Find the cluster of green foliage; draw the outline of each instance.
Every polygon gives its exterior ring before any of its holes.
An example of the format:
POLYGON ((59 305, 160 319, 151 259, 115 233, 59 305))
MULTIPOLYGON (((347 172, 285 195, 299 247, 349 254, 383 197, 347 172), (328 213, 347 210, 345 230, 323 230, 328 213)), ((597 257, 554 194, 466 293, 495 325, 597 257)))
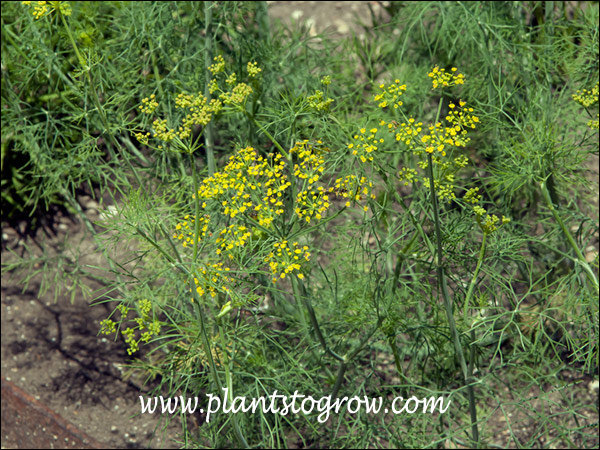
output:
MULTIPOLYGON (((102 322, 102 333, 124 335, 130 354, 144 353, 130 364, 156 382, 156 395, 194 397, 228 388, 230 397, 301 393, 317 399, 324 396, 414 397, 447 396, 453 403, 446 414, 331 414, 326 427, 314 415, 222 414, 196 428, 181 414, 183 446, 247 446, 416 447, 452 445, 496 446, 500 428, 509 437, 499 445, 595 445, 598 407, 572 394, 577 387, 561 373, 598 374, 598 257, 585 250, 598 243, 597 188, 585 175, 589 157, 598 153, 598 5, 542 2, 392 3, 365 28, 362 37, 340 40, 311 36, 306 29, 270 26, 264 3, 36 2, 2 5, 2 200, 13 209, 34 209, 41 203, 63 202, 84 221, 107 261, 106 288, 96 302, 116 302, 115 313, 102 322), (74 191, 85 184, 100 197, 107 192, 116 207, 92 225, 77 202, 74 191), (515 425, 526 417, 533 418, 529 430, 515 425)), ((84 277, 87 269, 68 259, 79 272, 84 277)))

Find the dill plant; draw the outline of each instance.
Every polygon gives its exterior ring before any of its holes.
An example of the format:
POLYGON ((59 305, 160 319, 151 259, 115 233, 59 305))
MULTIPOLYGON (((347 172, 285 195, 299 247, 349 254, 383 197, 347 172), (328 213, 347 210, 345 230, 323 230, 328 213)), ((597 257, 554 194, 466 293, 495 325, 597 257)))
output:
MULTIPOLYGON (((215 77, 210 89, 227 107, 210 108, 207 97, 196 96, 196 105, 207 109, 217 122, 233 117, 253 125, 255 141, 244 137, 238 151, 202 180, 190 157, 194 190, 191 205, 171 227, 171 236, 161 228, 153 237, 138 227, 130 228, 166 262, 179 271, 161 285, 175 301, 160 303, 171 331, 156 338, 168 355, 158 364, 140 366, 166 376, 169 392, 195 393, 229 387, 229 395, 264 396, 276 389, 289 394, 299 386, 312 396, 331 394, 413 392, 451 393, 461 412, 437 423, 428 418, 366 419, 366 425, 342 416, 333 419, 333 432, 324 437, 309 419, 261 415, 257 425, 245 417, 221 417, 215 425, 200 431, 198 443, 255 443, 272 447, 290 445, 289 430, 305 445, 316 437, 331 445, 365 445, 371 439, 384 439, 395 445, 425 445, 425 435, 435 434, 438 445, 450 440, 462 445, 485 445, 493 439, 487 425, 510 401, 497 398, 493 405, 481 400, 499 390, 498 379, 508 364, 537 364, 545 370, 560 347, 576 350, 575 340, 553 304, 546 310, 531 308, 527 302, 546 298, 553 288, 567 286, 551 279, 539 279, 538 268, 521 255, 529 240, 520 232, 521 218, 514 209, 506 216, 518 215, 518 222, 493 213, 504 203, 481 176, 466 181, 473 172, 467 156, 484 133, 493 134, 486 122, 494 117, 478 113, 457 95, 456 86, 470 97, 469 85, 456 69, 435 67, 429 73, 430 89, 443 88, 436 105, 420 99, 429 91, 417 83, 415 96, 408 95, 410 79, 380 84, 373 97, 376 107, 348 121, 329 113, 336 97, 317 89, 309 95, 291 91, 274 100, 273 111, 289 110, 288 119, 270 120, 275 114, 254 109, 266 71, 251 73, 258 67, 250 60, 243 71, 232 71, 218 55, 209 70, 215 77), (392 384, 372 382, 377 355, 386 355, 395 372, 392 384), (550 321, 560 326, 572 343, 562 344, 544 330, 550 321), (338 140, 336 148, 305 125, 308 118, 319 124, 319 130, 338 140), (417 423, 426 431, 420 435, 404 432, 417 423), (205 370, 211 374, 211 382, 197 376, 205 370), (188 359, 202 364, 200 373, 188 359), (223 436, 214 431, 223 427, 229 431, 223 436), (375 426, 377 434, 365 431, 375 426)), ((184 128, 166 128, 155 120, 152 135, 177 150, 191 155, 198 151, 184 128)), ((579 342, 582 360, 589 362, 595 353, 593 327, 587 341, 579 342)), ((540 374, 532 385, 553 379, 553 374, 540 374)), ((519 407, 527 411, 533 404, 518 400, 519 407)), ((575 273, 566 276, 569 283, 581 278, 575 273)), ((555 427, 552 418, 543 418, 545 426, 555 427)), ((592 320, 596 312, 592 309, 582 311, 592 320)), ((586 305, 591 297, 585 295, 579 305, 586 305)), ((578 305, 567 314, 581 313, 578 305)), ((321 84, 329 90, 329 79, 321 84)), ((580 403, 569 407, 582 410, 580 403)))
MULTIPOLYGON (((314 251, 309 244, 320 242, 322 232, 340 233, 332 224, 356 204, 361 215, 349 214, 363 231, 369 229, 376 236, 383 231, 375 219, 385 209, 377 200, 372 179, 395 177, 388 193, 398 195, 397 185, 402 181, 423 182, 430 189, 437 244, 432 243, 408 206, 403 204, 414 221, 414 237, 422 236, 436 262, 438 283, 455 350, 469 395, 474 443, 479 442, 472 374, 475 362, 471 354, 468 368, 445 279, 438 202, 456 199, 453 183, 457 170, 467 165, 467 158, 453 155, 453 150, 468 145, 467 133, 479 120, 465 102, 450 103, 445 127, 438 120, 424 131, 414 119, 405 117, 402 124, 381 119, 376 126, 369 125, 358 129, 344 149, 334 151, 319 140, 300 140, 287 150, 248 111, 247 106, 255 90, 237 74, 226 70, 225 60, 219 54, 208 69, 213 75, 210 91, 219 95, 208 102, 203 94, 178 96, 176 105, 189 111, 182 119, 180 126, 170 125, 163 119, 153 119, 151 132, 138 134, 138 138, 147 146, 152 138, 158 141, 157 147, 193 154, 198 148, 191 135, 191 127, 198 125, 204 127, 222 114, 242 114, 267 136, 277 150, 262 155, 253 147, 242 148, 231 156, 224 167, 201 181, 190 158, 194 181, 193 209, 176 225, 172 236, 164 236, 161 243, 133 224, 127 224, 181 273, 181 285, 189 288, 172 293, 177 299, 176 315, 169 314, 171 325, 197 320, 198 332, 174 340, 185 346, 200 341, 215 387, 228 386, 230 398, 247 389, 233 363, 246 346, 241 331, 240 310, 255 311, 255 321, 266 320, 252 307, 258 298, 267 296, 273 304, 267 306, 274 316, 300 327, 309 350, 308 360, 323 365, 320 354, 326 355, 337 368, 330 376, 331 392, 335 398, 343 387, 347 370, 360 371, 357 358, 375 336, 385 329, 399 375, 407 381, 394 337, 400 327, 395 321, 394 298, 400 279, 400 258, 394 268, 393 257, 399 245, 380 246, 378 253, 365 248, 357 253, 369 275, 366 280, 363 305, 370 313, 338 330, 326 330, 314 304, 315 267, 311 265, 314 251), (426 176, 418 176, 414 168, 391 174, 384 156, 378 156, 386 145, 385 133, 392 131, 393 141, 400 141, 420 159, 418 166, 428 171, 426 176), (368 333, 354 338, 341 338, 351 330, 357 331, 368 323, 368 333), (392 267, 382 268, 379 260, 383 254, 392 267), (187 305, 193 305, 194 320, 187 305), (345 158, 343 167, 335 168, 345 158)), ((499 219, 478 205, 473 208, 471 220, 479 224, 484 236, 475 281, 485 252, 485 236, 497 230, 499 219)), ((399 98, 407 88, 397 80, 393 85, 380 85, 381 93, 375 96, 380 108, 398 109, 403 105, 399 98)), ((464 76, 435 67, 430 74, 434 88, 463 84, 464 76)), ((333 269, 318 263, 323 279, 335 293, 332 278, 344 273, 345 266, 333 269)), ((223 419, 232 422, 234 435, 241 446, 247 443, 239 417, 223 419)), ((319 113, 330 106, 317 92, 309 101, 309 106, 319 113)), ((139 109, 152 115, 160 106, 153 98, 144 99, 139 109)), ((261 71, 254 62, 248 62, 245 77, 257 81, 261 71)), ((474 280, 463 304, 467 320, 474 280)), ((481 199, 472 188, 466 196, 468 202, 475 204, 481 199)), ((109 319, 103 326, 109 333, 115 330, 115 323, 109 319)), ((195 376, 179 374, 177 378, 188 384, 195 376)), ((397 242, 404 238, 388 230, 389 236, 397 242)), ((433 302, 424 308, 432 307, 439 314, 442 310, 433 302)), ((138 341, 133 341, 131 350, 137 349, 138 341)))
MULTIPOLYGON (((499 367, 513 367, 499 377, 508 377, 521 411, 530 414, 539 407, 526 396, 532 386, 552 379, 557 391, 568 385, 559 373, 572 370, 580 374, 597 374, 598 360, 597 260, 583 251, 597 245, 597 177, 586 175, 590 158, 597 154, 597 133, 593 128, 596 114, 593 94, 598 76, 598 4, 582 3, 571 8, 565 3, 528 3, 498 4, 483 2, 450 4, 428 3, 390 7, 391 20, 378 26, 377 32, 385 35, 395 28, 398 36, 389 52, 379 55, 388 70, 406 74, 427 65, 431 59, 458 66, 470 76, 463 93, 480 113, 481 125, 472 135, 479 167, 471 171, 482 198, 504 208, 504 213, 513 220, 501 238, 494 237, 486 243, 486 262, 480 269, 483 276, 469 292, 475 293, 481 308, 488 299, 495 299, 483 309, 488 315, 475 325, 480 331, 490 326, 477 341, 489 345, 491 336, 500 337, 493 355, 501 357, 498 367, 494 362, 479 386, 494 385, 499 367), (518 383, 524 371, 518 364, 525 361, 541 369, 532 383, 518 383), (500 294, 491 295, 483 286, 495 282, 500 294), (519 345, 511 345, 513 332, 519 345), (561 367, 558 373, 550 367, 561 367)), ((585 442, 589 437, 586 431, 560 431, 560 421, 543 414, 538 420, 539 426, 555 430, 557 440, 585 442)), ((573 405, 567 402, 562 410, 567 415, 586 409, 584 404, 573 405)), ((518 444, 529 438, 511 430, 509 439, 518 444)), ((456 252, 452 257, 455 261, 469 261, 456 252)), ((447 252, 457 247, 448 241, 447 252)), ((497 407, 504 409, 503 400, 498 400, 497 407)), ((424 103, 408 107, 423 108, 424 103)))

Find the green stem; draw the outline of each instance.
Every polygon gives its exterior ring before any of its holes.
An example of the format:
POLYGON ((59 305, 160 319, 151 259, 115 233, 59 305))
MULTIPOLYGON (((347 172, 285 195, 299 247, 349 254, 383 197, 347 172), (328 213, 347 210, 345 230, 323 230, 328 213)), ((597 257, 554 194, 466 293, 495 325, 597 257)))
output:
MULTIPOLYGON (((228 387, 228 399, 230 403, 233 403, 233 383, 231 371, 230 366, 230 360, 227 354, 227 350, 226 343, 224 339, 223 331, 223 327, 219 323, 219 337, 221 342, 222 352, 224 356, 225 361, 223 362, 223 366, 225 370, 227 389, 228 387)), ((238 440, 243 448, 249 448, 248 444, 240 428, 238 423, 237 416, 233 415, 233 422, 234 432, 238 440)))
MULTIPOLYGON (((431 153, 428 153, 428 172, 430 188, 430 197, 433 210, 435 230, 437 249, 434 260, 437 270, 438 285, 441 291, 447 318, 449 325, 455 349, 463 375, 464 383, 467 388, 468 393, 470 410, 472 431, 472 440, 475 447, 479 447, 479 438, 475 400, 472 378, 469 373, 453 313, 453 306, 448 291, 445 278, 444 267, 442 259, 442 237, 439 216, 439 212, 434 180, 433 163, 431 153)), ((436 119, 437 124, 441 111, 443 97, 441 97, 438 105, 438 109, 436 119)))
POLYGON ((595 295, 599 296, 599 286, 598 281, 593 271, 586 261, 584 256, 570 232, 560 216, 552 201, 550 193, 547 187, 545 180, 540 183, 541 190, 545 201, 548 208, 551 212, 554 218, 559 225, 568 242, 574 251, 577 257, 576 262, 585 270, 588 280, 595 291, 595 295))
MULTIPOLYGON (((292 274, 290 280, 291 280, 293 295, 296 302, 296 311, 303 329, 309 342, 311 338, 310 334, 310 330, 303 311, 301 307, 301 301, 302 303, 300 292, 299 293, 298 283, 292 274)), ((320 340, 322 339, 321 333, 315 329, 320 340)), ((325 348, 327 347, 323 339, 322 344, 325 344, 325 348)), ((313 325, 314 328, 314 322, 313 325)))
POLYGON ((158 92, 162 99, 166 97, 163 89, 161 79, 154 47, 152 39, 149 38, 148 41, 149 49, 153 67, 155 81, 156 81, 158 92))
POLYGON ((396 337, 391 335, 388 339, 388 342, 392 350, 393 355, 396 369, 401 380, 410 385, 410 380, 404 375, 403 370, 401 366, 400 357, 396 343, 396 337))
POLYGON ((335 383, 331 394, 332 398, 336 398, 340 388, 343 381, 344 375, 347 368, 347 364, 346 363, 342 361, 339 366, 336 378, 336 382, 335 383))
MULTIPOLYGON (((213 55, 212 16, 212 12, 213 2, 207 1, 204 4, 205 26, 205 50, 204 54, 205 68, 205 89, 204 94, 206 98, 207 104, 210 104, 211 96, 209 85, 211 73, 208 69, 212 63, 213 55)), ((214 153, 213 130, 213 124, 211 120, 206 126, 204 131, 207 162, 209 176, 212 176, 216 172, 216 167, 214 153)))
POLYGON ((288 161, 291 160, 291 157, 267 130, 260 125, 259 122, 246 111, 244 111, 245 114, 247 118, 253 122, 253 124, 257 126, 267 137, 275 146, 288 161))
POLYGON ((479 253, 478 259, 475 271, 471 280, 467 293, 465 297, 464 306, 464 314, 465 320, 467 317, 471 298, 474 288, 476 284, 476 281, 484 259, 487 234, 484 232, 479 253))
POLYGON ((200 205, 198 195, 198 185, 197 172, 192 150, 188 148, 188 154, 190 159, 190 163, 192 174, 194 189, 194 207, 195 211, 194 226, 194 238, 193 257, 194 273, 195 271, 195 264, 197 259, 199 234, 199 221, 200 205))

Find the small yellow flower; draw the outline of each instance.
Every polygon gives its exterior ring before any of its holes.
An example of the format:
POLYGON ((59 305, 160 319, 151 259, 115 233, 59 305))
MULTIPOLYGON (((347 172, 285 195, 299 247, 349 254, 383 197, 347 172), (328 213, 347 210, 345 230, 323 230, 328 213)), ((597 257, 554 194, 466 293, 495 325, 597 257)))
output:
POLYGON ((262 70, 262 69, 258 67, 256 62, 248 62, 247 65, 247 71, 250 77, 253 78, 257 76, 262 70))
POLYGON ((52 13, 52 12, 57 11, 61 14, 65 16, 70 16, 72 13, 70 2, 66 1, 23 1, 22 3, 23 5, 33 7, 31 13, 36 20, 41 18, 52 13))
POLYGON ((464 75, 459 73, 457 75, 457 68, 453 67, 449 73, 444 70, 446 69, 441 69, 437 66, 435 66, 428 75, 428 77, 432 78, 432 83, 433 89, 437 89, 439 87, 450 87, 455 85, 464 84, 464 75))
POLYGON ((210 65, 207 69, 214 75, 215 75, 223 71, 225 66, 225 62, 223 57, 221 56, 223 55, 219 55, 214 57, 214 64, 210 65))

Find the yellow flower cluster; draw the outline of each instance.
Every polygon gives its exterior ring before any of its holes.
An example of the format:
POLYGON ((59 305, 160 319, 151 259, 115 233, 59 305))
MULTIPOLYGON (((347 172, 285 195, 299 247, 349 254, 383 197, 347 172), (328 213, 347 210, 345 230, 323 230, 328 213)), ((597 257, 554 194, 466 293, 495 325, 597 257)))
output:
MULTIPOLYGON (((204 127, 218 114, 222 111, 225 105, 243 105, 248 97, 253 91, 252 87, 245 83, 237 83, 237 74, 233 73, 226 77, 227 91, 222 91, 217 80, 213 78, 209 82, 209 90, 210 94, 220 91, 218 98, 214 98, 209 101, 203 93, 191 94, 179 93, 175 101, 176 108, 184 109, 185 115, 178 126, 171 129, 165 119, 156 118, 152 124, 152 137, 167 143, 175 139, 184 140, 190 138, 193 134, 195 127, 204 127)), ((159 105, 153 93, 151 96, 143 99, 139 108, 142 113, 152 115, 159 105)), ((220 55, 214 58, 214 62, 208 69, 214 75, 225 71, 225 59, 220 55)), ((262 71, 254 62, 250 62, 247 67, 250 77, 254 77, 262 71)), ((146 146, 149 140, 149 134, 135 133, 136 139, 146 146)))
POLYGON ((134 135, 138 141, 144 145, 148 145, 150 136, 151 136, 150 132, 143 133, 141 132, 135 132, 134 135))
POLYGON ((297 195, 295 212, 299 218, 303 219, 308 223, 310 223, 312 216, 319 220, 323 217, 323 213, 330 207, 329 196, 321 185, 316 189, 311 189, 302 191, 297 195))
POLYGON ((406 85, 400 85, 400 80, 396 79, 393 83, 387 86, 383 83, 378 86, 380 92, 374 96, 374 101, 379 102, 378 106, 381 108, 385 108, 391 105, 396 109, 403 105, 403 102, 399 100, 401 96, 407 89, 406 85))
MULTIPOLYGON (((346 208, 351 205, 351 201, 359 202, 368 197, 375 199, 375 195, 372 193, 373 183, 363 176, 359 179, 354 175, 348 175, 347 177, 336 179, 333 187, 330 188, 330 192, 334 193, 338 196, 349 200, 345 204, 346 208)), ((365 204, 362 209, 367 212, 368 208, 365 204)))
POLYGON ((166 119, 155 119, 152 124, 153 132, 153 137, 157 138, 162 141, 166 142, 170 142, 175 138, 176 134, 175 130, 168 128, 167 121, 166 119))
POLYGON ((230 267, 223 267, 223 263, 215 263, 213 264, 208 264, 197 272, 194 278, 194 283, 199 297, 203 296, 208 292, 213 299, 219 292, 222 293, 229 294, 230 290, 225 283, 233 283, 233 278, 226 275, 230 271, 230 267))
MULTIPOLYGON (((182 241, 182 246, 185 247, 194 245, 195 228, 195 217, 188 215, 186 215, 183 222, 178 223, 175 228, 175 233, 173 234, 173 238, 182 241)), ((199 219, 199 239, 205 237, 208 231, 208 226, 210 222, 210 215, 205 215, 199 219)))
MULTIPOLYGON (((276 216, 283 214, 283 193, 291 184, 284 173, 285 163, 280 154, 275 155, 268 159, 258 155, 254 148, 248 147, 242 149, 232 156, 224 169, 205 179, 199 189, 198 194, 199 199, 203 201, 202 208, 206 208, 206 201, 213 199, 217 200, 223 209, 223 213, 231 218, 235 218, 239 214, 243 214, 257 221, 260 226, 268 228, 276 216)), ((229 244, 225 244, 226 249, 229 244)))
MULTIPOLYGON (((151 315, 152 309, 152 303, 147 299, 137 301, 137 306, 139 317, 132 319, 136 322, 137 326, 124 329, 122 333, 128 346, 128 354, 131 355, 138 351, 140 342, 148 343, 153 336, 158 336, 161 329, 161 325, 160 321, 152 319, 151 315), (136 329, 140 331, 147 330, 142 333, 139 339, 136 339, 135 332, 136 329)), ((116 323, 110 319, 105 319, 100 322, 100 333, 108 335, 116 332, 116 323)), ((125 319, 129 311, 128 307, 121 303, 116 307, 121 313, 122 320, 125 319)))
MULTIPOLYGON (((446 157, 446 150, 448 146, 453 147, 465 147, 470 140, 467 136, 467 128, 474 129, 479 121, 478 117, 471 114, 474 108, 466 108, 455 111, 456 106, 452 103, 448 106, 451 110, 445 118, 450 126, 444 126, 439 122, 428 127, 429 133, 421 137, 421 141, 425 146, 425 151, 429 153, 436 151, 446 157)), ((465 102, 459 101, 461 108, 465 106, 465 102)))
POLYGON ((417 122, 411 117, 407 121, 400 124, 394 121, 387 123, 383 120, 379 123, 382 127, 387 125, 388 130, 395 133, 396 140, 403 143, 416 154, 421 154, 423 150, 428 153, 432 153, 436 152, 442 156, 446 156, 446 150, 450 147, 464 147, 470 140, 467 136, 468 130, 476 128, 476 124, 479 123, 479 118, 473 114, 473 108, 466 108, 466 103, 461 100, 458 108, 454 103, 450 103, 449 107, 450 111, 445 118, 448 126, 444 126, 441 122, 428 126, 428 134, 421 135, 423 123, 417 122))
POLYGON ((310 107, 314 109, 319 112, 325 111, 329 110, 331 104, 334 100, 328 97, 329 98, 324 99, 324 94, 321 90, 316 90, 315 93, 307 98, 310 107))
MULTIPOLYGON (((152 136, 164 142, 169 142, 175 139, 176 137, 182 140, 191 136, 195 126, 206 126, 212 119, 212 117, 220 112, 222 108, 222 102, 217 99, 211 99, 210 104, 202 93, 195 95, 180 93, 175 100, 176 108, 185 109, 187 113, 183 118, 177 130, 169 127, 166 119, 162 119, 156 118, 152 124, 152 136)), ((149 97, 142 99, 142 103, 139 108, 143 114, 153 114, 158 106, 155 95, 153 94, 149 97)), ((135 135, 140 143, 147 145, 150 135, 149 133, 136 133, 135 135)))
POLYGON ((224 59, 222 55, 218 55, 213 58, 214 63, 208 67, 208 70, 214 75, 215 75, 223 71, 225 67, 225 63, 224 59))
POLYGON ((253 91, 251 87, 245 83, 237 83, 230 91, 221 93, 219 97, 226 105, 236 104, 240 105, 244 103, 246 99, 253 91))
POLYGON ((218 90, 218 83, 216 79, 211 79, 209 82, 209 93, 212 94, 218 90))
POLYGON ((367 161, 373 162, 373 156, 370 154, 378 149, 377 145, 384 142, 384 139, 377 137, 378 128, 371 128, 368 134, 366 128, 360 128, 360 134, 353 135, 354 142, 348 144, 348 149, 350 149, 353 155, 358 157, 364 164, 367 161))
POLYGON ((70 16, 72 13, 70 2, 66 1, 22 1, 21 4, 32 7, 34 8, 31 12, 33 16, 36 20, 41 18, 55 11, 59 11, 62 15, 66 16, 70 16))
POLYGON ((139 107, 142 113, 147 114, 152 114, 158 106, 158 102, 155 99, 155 94, 153 94, 149 97, 145 97, 147 98, 142 99, 142 103, 139 107))
POLYGON ((324 213, 330 206, 328 195, 323 187, 315 187, 315 183, 319 180, 324 170, 324 159, 322 155, 323 149, 320 148, 323 142, 317 141, 315 146, 307 140, 303 140, 296 143, 290 150, 290 155, 295 155, 296 159, 293 172, 294 176, 302 180, 306 180, 308 187, 297 194, 295 213, 302 219, 309 223, 313 217, 317 219, 321 219, 324 213))
POLYGON ((416 122, 414 118, 410 117, 407 122, 408 123, 403 122, 399 124, 395 122, 387 123, 382 120, 380 123, 381 127, 387 125, 388 129, 396 131, 395 137, 396 141, 402 142, 410 149, 414 150, 417 144, 416 137, 421 133, 423 122, 416 122))
POLYGON ((450 73, 446 72, 445 69, 441 69, 436 65, 428 75, 432 80, 433 89, 440 87, 450 87, 456 85, 464 84, 465 79, 463 74, 457 73, 457 67, 452 67, 450 73))
POLYGON ((399 181, 403 181, 405 186, 407 186, 417 180, 418 180, 418 174, 416 170, 415 169, 403 167, 398 174, 399 181))
POLYGON ((183 118, 181 127, 179 126, 177 136, 182 140, 190 136, 195 126, 205 126, 211 121, 212 117, 220 112, 222 108, 222 102, 217 99, 212 99, 208 104, 206 97, 201 93, 194 95, 179 93, 175 101, 176 107, 187 111, 187 115, 183 118))
POLYGON ((500 219, 495 215, 489 215, 485 209, 478 205, 473 208, 476 215, 476 220, 482 231, 486 234, 490 234, 497 230, 501 226, 505 224, 510 222, 510 219, 504 216, 500 219))
POLYGON ((234 73, 233 73, 229 75, 226 80, 226 84, 231 85, 235 84, 237 81, 237 75, 234 73))
MULTIPOLYGON (((241 149, 231 156, 223 169, 202 181, 196 194, 203 213, 197 225, 195 216, 186 215, 182 222, 176 225, 173 238, 181 241, 184 247, 193 246, 197 226, 199 231, 199 240, 212 236, 210 231, 211 217, 224 216, 227 225, 215 232, 216 254, 240 261, 239 257, 250 252, 240 253, 241 249, 249 244, 258 242, 268 235, 267 229, 272 228, 276 218, 284 214, 286 195, 292 184, 285 173, 293 175, 298 191, 293 212, 304 222, 309 223, 313 220, 320 220, 331 205, 330 198, 332 192, 348 200, 347 207, 352 202, 359 202, 369 197, 374 198, 372 192, 373 184, 364 177, 359 178, 351 175, 336 180, 333 187, 327 188, 319 184, 325 165, 324 155, 327 150, 319 140, 313 143, 306 140, 297 143, 290 150, 290 161, 279 154, 260 155, 252 146, 241 149)), ((309 261, 310 255, 306 246, 299 248, 297 242, 288 246, 287 241, 281 240, 275 244, 273 249, 265 259, 276 279, 280 279, 295 271, 302 279, 301 260, 309 261)), ((196 275, 196 289, 201 296, 208 291, 212 295, 231 279, 211 275, 211 283, 206 282, 207 277, 196 275)), ((211 272, 230 269, 213 266, 211 272)), ((231 293, 227 289, 221 288, 222 292, 231 293)))
MULTIPOLYGON (((294 175, 299 178, 308 180, 309 186, 316 182, 324 171, 324 160, 322 156, 322 151, 310 144, 308 140, 304 140, 296 143, 295 146, 290 149, 290 155, 296 154, 299 163, 294 164, 294 175)), ((322 141, 317 141, 318 146, 322 144, 322 141)))
POLYGON ((215 252, 220 255, 223 250, 227 251, 230 259, 233 259, 233 255, 228 252, 237 247, 243 247, 252 235, 252 233, 246 226, 242 225, 231 224, 222 230, 219 237, 215 242, 222 245, 215 252))
MULTIPOLYGON (((379 124, 395 135, 396 140, 405 144, 407 148, 420 158, 417 164, 423 170, 427 169, 429 164, 428 159, 422 157, 430 153, 434 169, 434 188, 440 200, 450 201, 456 199, 455 188, 455 176, 458 170, 466 166, 469 160, 465 155, 460 155, 451 159, 447 157, 449 152, 455 148, 465 147, 469 142, 468 132, 476 128, 480 118, 473 114, 475 109, 466 106, 466 102, 460 100, 456 103, 452 102, 448 105, 449 111, 445 116, 443 121, 424 127, 422 122, 417 122, 412 116, 401 123, 394 121, 387 123, 383 120, 379 124)), ((456 73, 457 69, 453 68, 450 73, 435 66, 428 75, 433 81, 434 88, 441 86, 449 86, 465 83, 464 75, 456 73)), ((399 181, 406 185, 419 181, 427 185, 431 182, 428 177, 419 176, 416 170, 411 168, 402 168, 398 174, 399 181)), ((466 196, 465 201, 479 200, 475 189, 466 196)))
POLYGON ((292 243, 292 247, 290 248, 286 239, 282 241, 273 244, 274 250, 268 254, 264 261, 269 264, 273 276, 272 281, 275 282, 279 279, 284 279, 286 276, 294 271, 297 271, 297 277, 302 280, 304 276, 301 272, 301 260, 310 261, 310 253, 307 246, 300 247, 297 242, 292 243))
POLYGON ((466 202, 474 204, 478 203, 481 200, 482 196, 478 193, 480 188, 476 187, 468 190, 467 191, 462 199, 466 202))
POLYGON ((588 107, 598 102, 599 98, 599 83, 597 82, 595 86, 590 90, 585 89, 579 90, 572 97, 576 102, 587 108, 588 107))
MULTIPOLYGON (((243 82, 237 83, 237 73, 232 73, 226 76, 225 83, 228 87, 228 91, 221 91, 219 98, 221 102, 226 105, 242 105, 248 97, 253 91, 252 87, 243 82)), ((214 76, 225 71, 225 62, 222 55, 214 56, 214 62, 208 69, 214 76)), ((246 68, 250 78, 255 78, 263 70, 257 66, 257 62, 248 62, 246 68)), ((211 94, 220 90, 218 82, 215 78, 209 81, 209 91, 211 94)))
MULTIPOLYGON (((586 108, 598 103, 599 98, 599 83, 597 82, 595 86, 590 90, 585 89, 576 91, 578 92, 571 97, 577 102, 586 108)), ((592 129, 599 129, 600 120, 599 119, 600 115, 596 112, 596 120, 589 120, 587 123, 588 127, 592 129)))
POLYGON ((256 77, 262 70, 262 69, 258 67, 256 62, 248 62, 247 65, 247 69, 248 75, 252 78, 256 77))
MULTIPOLYGON (((478 122, 479 124, 479 117, 472 115, 474 111, 473 107, 465 108, 466 102, 459 100, 459 105, 461 109, 456 110, 456 106, 453 102, 448 105, 450 110, 445 119, 448 123, 453 124, 456 132, 462 131, 465 132, 467 128, 475 129, 478 122)), ((451 133, 452 137, 456 135, 451 133)))

